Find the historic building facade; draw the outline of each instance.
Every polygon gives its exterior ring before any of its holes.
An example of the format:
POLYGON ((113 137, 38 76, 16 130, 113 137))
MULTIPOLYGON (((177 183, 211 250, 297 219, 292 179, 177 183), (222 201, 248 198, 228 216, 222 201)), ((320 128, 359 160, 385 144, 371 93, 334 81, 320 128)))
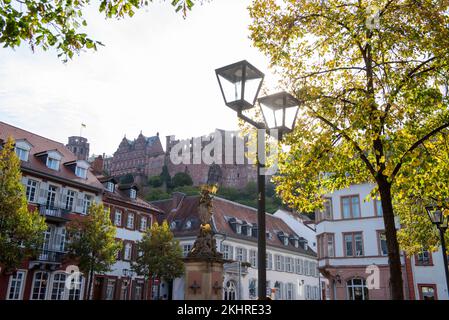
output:
MULTIPOLYGON (((325 209, 321 212, 316 212, 317 249, 320 272, 329 280, 329 292, 332 300, 363 300, 372 299, 387 300, 391 298, 389 279, 388 253, 384 229, 381 204, 379 200, 367 200, 370 193, 374 186, 370 184, 358 184, 326 195, 325 209)), ((440 251, 432 253, 425 251, 414 257, 408 257, 403 253, 401 254, 402 270, 404 286, 404 294, 406 299, 448 299, 448 294, 446 288, 443 263, 440 251)), ((396 219, 396 229, 400 228, 400 220, 396 219)))
POLYGON ((152 285, 151 281, 145 282, 144 278, 135 274, 131 271, 131 264, 137 257, 136 242, 142 238, 142 234, 149 228, 158 215, 162 213, 162 211, 137 196, 137 187, 134 185, 121 185, 113 178, 100 176, 99 179, 102 183, 104 188, 103 198, 102 198, 105 209, 109 209, 111 220, 117 229, 116 239, 123 244, 123 249, 118 253, 117 261, 112 267, 111 271, 104 274, 95 276, 92 297, 95 300, 147 300, 151 299, 151 291, 152 285))
MULTIPOLYGON (((245 145, 247 141, 237 136, 231 136, 231 152, 227 159, 224 152, 226 148, 225 136, 226 132, 222 130, 216 130, 214 134, 204 137, 193 138, 181 141, 172 136, 166 136, 166 145, 164 151, 158 134, 151 137, 145 137, 142 133, 133 141, 124 138, 112 158, 104 159, 103 169, 112 176, 117 177, 130 174, 136 177, 138 182, 142 181, 151 176, 160 174, 164 165, 166 165, 169 173, 172 177, 179 172, 186 172, 191 176, 195 186, 211 182, 217 183, 222 186, 241 188, 245 187, 248 182, 256 180, 256 168, 243 156, 247 149, 245 145), (219 136, 222 154, 212 162, 204 161, 201 155, 207 146, 218 134, 219 136), (180 158, 184 157, 182 161, 174 161, 175 152, 180 158), (198 142, 199 149, 194 145, 198 142)), ((213 155, 218 150, 209 152, 213 155)))
POLYGON ((76 300, 83 299, 85 281, 84 277, 72 279, 78 283, 69 290, 64 286, 67 276, 67 267, 71 268, 71 262, 64 259, 66 254, 66 223, 73 219, 79 219, 86 215, 90 204, 101 201, 103 186, 89 170, 89 164, 83 160, 79 160, 67 147, 60 143, 12 126, 0 121, 0 140, 6 141, 9 136, 13 137, 15 141, 15 150, 21 161, 22 181, 25 188, 29 208, 38 210, 41 215, 45 217, 48 228, 43 235, 44 240, 43 245, 38 255, 26 261, 14 272, 2 272, 0 276, 0 299, 21 300, 76 300))
MULTIPOLYGON (((233 261, 224 265, 223 299, 227 300, 248 299, 257 299, 257 210, 216 196, 212 201, 213 207, 213 227, 217 241, 217 249, 223 253, 225 259, 233 261)), ((320 300, 320 295, 316 254, 308 245, 307 240, 294 232, 284 221, 267 213, 267 295, 278 300, 320 300)), ((172 199, 152 202, 166 213, 158 217, 161 221, 165 219, 169 222, 171 229, 179 241, 185 256, 190 251, 196 238, 200 224, 198 213, 199 196, 186 196, 180 193, 174 193, 172 199)), ((173 299, 184 299, 184 278, 180 278, 173 281, 173 299)), ((161 294, 167 294, 167 287, 161 294)))

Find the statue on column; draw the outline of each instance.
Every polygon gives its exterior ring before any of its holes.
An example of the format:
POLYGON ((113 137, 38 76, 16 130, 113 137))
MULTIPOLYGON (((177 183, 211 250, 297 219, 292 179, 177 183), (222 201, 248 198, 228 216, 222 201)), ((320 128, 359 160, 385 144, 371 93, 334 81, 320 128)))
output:
POLYGON ((201 189, 198 208, 199 217, 201 222, 199 233, 191 250, 186 257, 217 258, 222 259, 222 254, 217 251, 216 244, 212 228, 213 204, 212 205, 213 196, 217 190, 217 185, 203 185, 201 189))

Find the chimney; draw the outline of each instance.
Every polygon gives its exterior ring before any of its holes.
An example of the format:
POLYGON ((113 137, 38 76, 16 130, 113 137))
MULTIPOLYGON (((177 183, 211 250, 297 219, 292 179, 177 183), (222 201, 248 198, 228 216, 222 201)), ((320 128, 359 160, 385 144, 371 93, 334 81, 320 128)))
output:
POLYGON ((100 154, 99 156, 95 158, 92 164, 92 168, 95 174, 102 174, 103 170, 103 166, 104 160, 102 156, 100 154))
POLYGON ((185 196, 185 194, 181 192, 173 192, 172 195, 172 205, 173 209, 176 209, 182 201, 185 196))

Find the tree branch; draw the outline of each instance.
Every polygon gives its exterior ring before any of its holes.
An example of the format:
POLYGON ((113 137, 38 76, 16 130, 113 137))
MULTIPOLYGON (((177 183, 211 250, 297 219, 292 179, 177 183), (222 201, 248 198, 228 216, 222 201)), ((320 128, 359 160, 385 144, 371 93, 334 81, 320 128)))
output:
POLYGON ((403 164, 404 159, 406 155, 413 151, 431 137, 446 128, 449 127, 449 122, 447 122, 436 128, 421 138, 411 145, 409 149, 402 155, 399 162, 395 167, 392 173, 391 177, 391 181, 394 181, 393 180, 401 168, 403 164))

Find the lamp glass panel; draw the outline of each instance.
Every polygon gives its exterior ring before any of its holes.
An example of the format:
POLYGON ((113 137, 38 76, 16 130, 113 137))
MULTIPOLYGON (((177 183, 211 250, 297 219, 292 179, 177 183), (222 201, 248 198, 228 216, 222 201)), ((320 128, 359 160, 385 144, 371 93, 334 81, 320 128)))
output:
POLYGON ((272 128, 279 127, 283 126, 283 118, 285 109, 281 108, 274 111, 275 115, 275 127, 269 127, 272 128))
POLYGON ((225 78, 220 75, 218 75, 221 86, 225 97, 226 103, 230 103, 241 99, 241 96, 242 82, 240 77, 240 81, 232 82, 225 78))
POLYGON ((260 102, 261 110, 262 111, 267 127, 270 128, 275 128, 276 126, 275 118, 275 114, 274 110, 266 106, 265 104, 261 103, 260 102))
POLYGON ((254 105, 255 100, 258 92, 259 86, 261 82, 262 78, 258 78, 254 79, 248 79, 245 83, 244 100, 248 102, 249 104, 254 105))
POLYGON ((293 129, 293 126, 294 128, 297 112, 299 107, 297 106, 293 107, 287 108, 285 110, 285 126, 289 129, 293 129))

